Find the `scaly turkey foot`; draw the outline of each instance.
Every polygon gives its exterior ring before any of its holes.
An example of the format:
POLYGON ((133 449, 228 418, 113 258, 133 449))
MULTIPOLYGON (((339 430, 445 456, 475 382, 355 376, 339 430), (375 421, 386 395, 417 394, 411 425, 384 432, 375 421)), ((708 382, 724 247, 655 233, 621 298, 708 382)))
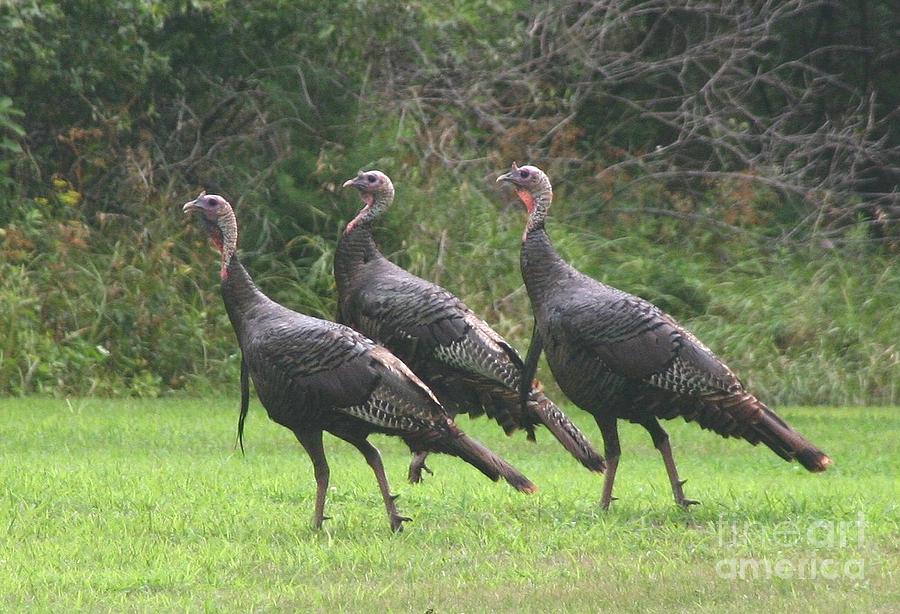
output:
POLYGON ((415 454, 415 456, 410 465, 408 473, 408 480, 410 483, 417 484, 421 482, 422 478, 422 472, 423 470, 430 475, 434 475, 432 471, 425 463, 425 460, 428 454, 422 453, 415 454))
POLYGON ((393 532, 403 532, 403 522, 411 522, 413 518, 397 515, 399 514, 392 514, 390 517, 391 528, 393 532))
POLYGON ((393 532, 401 532, 403 529, 402 522, 412 522, 411 518, 399 515, 397 511, 395 502, 399 498, 400 494, 388 495, 388 512, 391 528, 393 532))
POLYGON ((673 492, 676 503, 682 508, 687 509, 692 505, 698 505, 701 503, 697 500, 689 499, 684 496, 682 486, 686 483, 687 479, 681 479, 673 484, 673 492))

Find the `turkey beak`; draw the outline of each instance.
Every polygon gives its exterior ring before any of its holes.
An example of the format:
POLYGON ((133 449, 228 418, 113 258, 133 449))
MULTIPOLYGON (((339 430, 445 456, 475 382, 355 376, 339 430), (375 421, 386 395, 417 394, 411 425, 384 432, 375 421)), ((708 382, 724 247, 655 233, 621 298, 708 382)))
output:
POLYGON ((359 182, 362 177, 358 176, 353 178, 346 181, 342 184, 342 188, 353 187, 359 187, 359 182))
POLYGON ((184 213, 188 213, 202 209, 202 206, 197 202, 206 195, 206 191, 204 189, 198 196, 197 198, 191 201, 184 204, 182 209, 184 213))
POLYGON ((515 183, 515 175, 518 170, 518 168, 515 162, 513 162, 510 171, 502 175, 497 178, 497 183, 506 182, 515 183))

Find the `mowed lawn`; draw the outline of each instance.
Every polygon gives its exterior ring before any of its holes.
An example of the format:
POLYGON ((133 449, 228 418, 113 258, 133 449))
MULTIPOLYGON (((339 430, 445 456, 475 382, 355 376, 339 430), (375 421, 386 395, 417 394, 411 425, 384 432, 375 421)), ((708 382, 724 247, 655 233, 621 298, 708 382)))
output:
MULTIPOLYGON (((431 457, 435 474, 416 487, 405 482, 408 453, 400 440, 373 436, 383 455, 401 513, 414 517, 402 534, 391 534, 372 472, 356 449, 327 435, 325 445, 333 472, 324 531, 310 529, 314 488, 311 463, 290 432, 270 422, 255 400, 248 420, 245 458, 235 449, 236 397, 197 400, 0 400, 0 611, 334 611, 339 610, 441 612, 520 611, 786 611, 896 611, 900 606, 900 481, 900 408, 782 408, 781 415, 835 458, 833 470, 817 476, 780 460, 765 448, 723 439, 678 420, 667 423, 688 495, 703 502, 687 512, 674 506, 661 460, 641 428, 621 425, 623 451, 613 507, 608 513, 598 509, 602 477, 583 470, 542 430, 533 445, 520 436, 508 438, 490 421, 459 419, 462 427, 514 463, 541 488, 531 497, 489 480, 461 461, 445 456, 431 457)), ((588 415, 571 408, 571 413, 599 447, 600 436, 588 415)))

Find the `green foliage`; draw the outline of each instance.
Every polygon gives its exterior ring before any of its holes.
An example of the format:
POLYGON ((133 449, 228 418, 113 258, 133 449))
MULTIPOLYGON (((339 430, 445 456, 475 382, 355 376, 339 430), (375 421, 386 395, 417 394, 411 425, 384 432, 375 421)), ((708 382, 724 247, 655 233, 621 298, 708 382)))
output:
POLYGON ((172 256, 173 242, 152 225, 139 230, 119 227, 116 240, 106 241, 100 233, 92 233, 78 221, 50 222, 41 212, 54 206, 49 202, 34 202, 20 210, 20 216, 6 228, 0 288, 5 298, 0 304, 4 316, 0 329, 4 344, 0 368, 6 393, 79 391, 106 394, 131 393, 154 396, 165 390, 182 388, 187 378, 209 367, 203 353, 207 331, 216 330, 222 337, 229 333, 227 319, 216 307, 220 306, 214 287, 201 288, 189 277, 190 265, 172 256), (182 352, 183 347, 196 348, 198 355, 182 352))
MULTIPOLYGON (((323 531, 310 529, 315 486, 309 461, 290 432, 268 420, 254 400, 248 422, 246 457, 233 448, 237 401, 217 397, 198 400, 5 400, 0 403, 0 484, 0 543, 5 567, 0 579, 0 603, 6 611, 437 611, 625 611, 629 612, 718 611, 889 611, 897 601, 898 487, 890 468, 898 465, 900 430, 896 408, 788 408, 781 415, 835 457, 835 467, 816 476, 786 463, 764 448, 718 437, 680 420, 667 423, 687 493, 703 502, 686 513, 673 504, 661 458, 640 426, 624 425, 616 493, 620 498, 606 514, 598 509, 602 477, 583 470, 542 430, 533 445, 520 436, 507 438, 488 420, 461 421, 464 429, 499 452, 537 483, 541 491, 528 497, 489 480, 456 459, 436 454, 429 462, 435 473, 417 487, 404 482, 409 453, 398 439, 376 437, 401 511, 414 519, 401 534, 390 534, 373 474, 356 449, 329 436, 324 440, 332 472, 323 531), (836 561, 838 576, 797 579, 748 572, 746 579, 723 579, 721 565, 735 559, 798 563, 836 561), (862 579, 842 574, 844 564, 862 559, 862 579), (838 523, 848 523, 843 546, 838 523)), ((572 409, 572 415, 594 440, 598 431, 586 414, 572 409)))
POLYGON ((25 114, 13 105, 13 101, 8 97, 0 96, 0 152, 3 156, 0 160, 0 193, 14 188, 15 182, 10 175, 12 164, 8 156, 21 153, 22 149, 17 140, 25 135, 25 131, 18 121, 25 114))
MULTIPOLYGON (((182 217, 177 205, 159 204, 157 218, 139 226, 126 218, 110 217, 99 231, 78 222, 69 185, 61 183, 51 200, 28 202, 8 225, 0 249, 0 337, 4 340, 0 362, 0 377, 6 393, 123 394, 153 395, 181 389, 204 390, 213 382, 234 385, 237 375, 236 345, 217 291, 217 257, 192 220, 182 217)), ((615 216, 600 214, 588 228, 580 224, 562 192, 548 228, 562 253, 587 274, 650 299, 672 313, 722 356, 761 397, 772 403, 894 403, 897 395, 900 275, 894 257, 868 249, 769 251, 746 240, 688 231, 673 222, 637 220, 609 233, 615 216)), ((416 188, 398 181, 398 198, 377 234, 387 253, 415 273, 437 281, 458 294, 524 351, 532 320, 518 270, 517 247, 524 217, 514 202, 502 211, 503 198, 475 184, 416 188)), ((283 303, 325 318, 334 313, 334 288, 330 270, 337 230, 328 237, 300 234, 277 251, 262 253, 244 239, 245 261, 262 288, 283 303)), ((354 194, 348 194, 320 213, 337 227, 340 218, 349 219, 358 205, 354 194)), ((255 223, 244 209, 240 219, 255 223)))
MULTIPOLYGON (((436 3, 366 0, 329 3, 306 1, 20 1, 0 6, 0 394, 87 394, 152 396, 233 386, 237 376, 236 346, 217 292, 216 256, 178 206, 204 188, 224 194, 237 208, 244 261, 266 293, 294 308, 326 318, 334 314, 333 250, 342 226, 359 207, 354 195, 340 192, 340 183, 361 168, 382 168, 396 180, 398 198, 378 234, 385 252, 411 271, 445 284, 524 350, 532 322, 518 271, 518 244, 523 222, 520 207, 494 186, 495 171, 530 154, 545 155, 558 193, 551 223, 553 237, 566 255, 585 272, 653 300, 693 328, 769 401, 888 403, 897 402, 900 274, 891 256, 898 246, 887 236, 880 246, 866 242, 870 220, 862 216, 819 244, 775 245, 806 212, 808 203, 748 176, 708 178, 686 185, 609 167, 631 150, 651 149, 660 128, 645 121, 621 122, 571 84, 595 77, 579 62, 554 62, 555 46, 537 48, 536 36, 572 24, 564 6, 546 10, 515 0, 436 3), (460 74, 475 80, 472 88, 453 90, 460 74), (530 56, 545 72, 517 67, 530 56), (515 81, 495 81, 505 70, 515 81), (571 123, 557 123, 571 109, 571 123)), ((626 19, 614 45, 626 45, 638 23, 626 19)), ((797 34, 784 43, 795 54, 812 44, 797 34)), ((893 81, 881 79, 878 87, 893 93, 893 81)), ((640 83, 616 95, 640 94, 640 83)))

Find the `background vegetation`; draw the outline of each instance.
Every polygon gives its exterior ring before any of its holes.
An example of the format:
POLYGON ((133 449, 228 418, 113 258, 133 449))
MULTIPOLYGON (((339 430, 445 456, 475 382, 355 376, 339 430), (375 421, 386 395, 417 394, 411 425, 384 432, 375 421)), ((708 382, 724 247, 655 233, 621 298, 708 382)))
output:
POLYGON ((801 403, 897 403, 900 377, 900 285, 897 182, 900 159, 897 11, 889 1, 832 2, 800 0, 741 2, 451 0, 443 3, 358 0, 337 2, 189 0, 18 0, 0 5, 0 394, 85 394, 154 396, 185 389, 199 393, 237 381, 236 347, 218 296, 214 256, 179 206, 203 188, 221 193, 238 207, 245 261, 264 290, 290 306, 325 317, 335 312, 330 257, 341 227, 356 209, 355 198, 337 187, 361 167, 379 167, 395 178, 399 198, 380 235, 383 246, 401 264, 454 290, 523 349, 531 322, 516 263, 523 214, 493 180, 512 160, 537 162, 551 173, 557 192, 550 230, 562 252, 585 272, 655 301, 691 327, 768 400, 801 403))

